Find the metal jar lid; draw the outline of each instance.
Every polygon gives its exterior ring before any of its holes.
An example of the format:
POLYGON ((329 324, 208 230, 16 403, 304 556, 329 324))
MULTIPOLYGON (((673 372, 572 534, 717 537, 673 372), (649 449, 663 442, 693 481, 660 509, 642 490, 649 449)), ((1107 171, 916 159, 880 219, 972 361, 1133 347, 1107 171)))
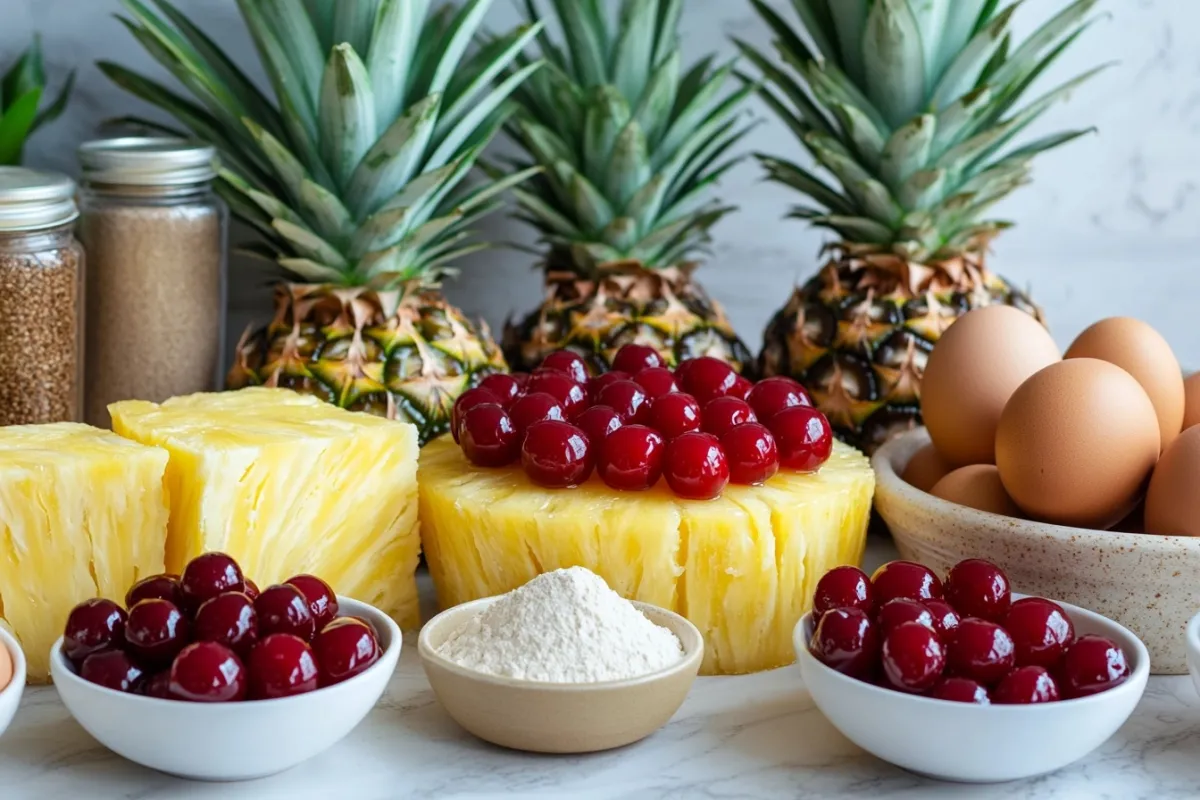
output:
POLYGON ((0 231, 29 231, 45 229, 64 225, 75 220, 79 214, 75 201, 75 183, 64 175, 18 167, 0 167, 0 231))
POLYGON ((125 137, 92 141, 79 146, 78 155, 81 163, 83 180, 90 183, 144 186, 178 186, 199 184, 211 181, 217 174, 216 149, 202 142, 177 138, 125 137))

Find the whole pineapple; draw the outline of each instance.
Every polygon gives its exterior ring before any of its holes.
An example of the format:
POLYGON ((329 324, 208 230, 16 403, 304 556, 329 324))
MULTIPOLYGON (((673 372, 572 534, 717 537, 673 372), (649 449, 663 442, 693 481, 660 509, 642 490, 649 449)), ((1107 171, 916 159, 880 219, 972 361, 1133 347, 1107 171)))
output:
POLYGON ((492 0, 475 0, 428 15, 429 0, 239 0, 239 7, 276 95, 272 103, 213 42, 166 0, 153 0, 159 14, 138 0, 122 0, 131 17, 121 19, 148 51, 192 93, 194 102, 117 65, 103 62, 100 67, 119 85, 174 115, 192 134, 219 146, 224 167, 218 187, 236 215, 264 234, 263 252, 291 276, 277 289, 274 319, 266 327, 243 336, 228 382, 231 388, 257 384, 287 387, 321 397, 340 406, 404 419, 418 425, 423 443, 447 430, 454 399, 488 374, 507 366, 485 327, 477 328, 443 298, 437 286, 457 258, 486 246, 471 240, 471 225, 501 205, 495 196, 533 174, 523 170, 469 189, 463 183, 481 153, 512 112, 509 96, 541 64, 529 61, 504 74, 540 26, 518 29, 469 54, 467 50, 492 0))
MULTIPOLYGON (((553 11, 565 38, 561 47, 546 34, 538 35, 539 55, 547 65, 514 93, 523 110, 507 126, 528 157, 515 163, 516 167, 542 166, 545 171, 516 194, 522 217, 539 231, 545 248, 545 299, 538 309, 505 331, 505 350, 514 368, 531 368, 552 350, 567 348, 582 354, 597 371, 607 368, 619 347, 632 342, 654 346, 670 364, 698 355, 718 356, 742 370, 753 357, 732 329, 721 307, 692 278, 696 255, 708 241, 710 228, 731 209, 712 200, 713 185, 735 161, 727 152, 746 131, 737 114, 750 89, 743 88, 723 97, 722 90, 733 69, 729 63, 713 70, 710 57, 684 72, 679 47, 678 23, 683 0, 622 0, 611 16, 599 0, 553 0, 553 11)), ((542 16, 536 1, 526 0, 529 20, 542 16)), ((524 55, 517 62, 526 67, 532 62, 524 55)))
POLYGON ((869 452, 895 433, 919 424, 919 387, 927 355, 948 325, 971 308, 994 303, 1007 303, 1042 318, 1029 298, 987 268, 989 241, 1010 224, 985 219, 984 214, 995 203, 1029 180, 1032 158, 1088 131, 1051 134, 1014 148, 1012 141, 1048 108, 1097 71, 1091 71, 1026 104, 1019 105, 1030 86, 1082 32, 1097 0, 1075 0, 1023 42, 1014 42, 1009 25, 1017 3, 1000 9, 996 0, 796 0, 802 31, 795 30, 762 0, 750 0, 775 34, 781 65, 741 41, 739 47, 764 75, 763 98, 831 180, 779 157, 759 155, 771 178, 804 193, 813 204, 796 206, 789 215, 833 231, 838 236, 821 271, 797 290, 767 326, 759 366, 765 375, 786 374, 803 381, 842 437, 869 452))

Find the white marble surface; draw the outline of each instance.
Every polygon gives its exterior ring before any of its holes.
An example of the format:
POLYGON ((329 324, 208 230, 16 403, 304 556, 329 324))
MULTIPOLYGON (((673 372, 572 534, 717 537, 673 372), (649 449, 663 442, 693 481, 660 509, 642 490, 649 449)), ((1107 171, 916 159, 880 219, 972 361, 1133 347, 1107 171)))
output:
MULTIPOLYGON (((244 784, 203 784, 176 779, 127 762, 103 748, 72 720, 51 687, 28 691, 13 726, 0 740, 0 797, 9 800, 60 798, 164 800, 343 798, 347 800, 392 800, 396 798, 573 798, 579 800, 619 798, 739 800, 854 797, 1055 800, 1195 797, 1200 779, 1200 698, 1187 677, 1155 677, 1134 716, 1110 741, 1086 759, 1056 773, 1034 780, 983 787, 940 783, 910 774, 867 755, 840 735, 814 706, 795 666, 749 676, 699 679, 681 710, 667 727, 641 743, 613 752, 576 757, 527 755, 495 748, 469 736, 450 720, 431 693, 414 648, 407 646, 384 699, 363 724, 333 750, 278 776, 244 784)), ((875 541, 867 558, 869 566, 889 558, 889 546, 875 541)), ((930 746, 937 746, 937 731, 929 731, 930 746)))

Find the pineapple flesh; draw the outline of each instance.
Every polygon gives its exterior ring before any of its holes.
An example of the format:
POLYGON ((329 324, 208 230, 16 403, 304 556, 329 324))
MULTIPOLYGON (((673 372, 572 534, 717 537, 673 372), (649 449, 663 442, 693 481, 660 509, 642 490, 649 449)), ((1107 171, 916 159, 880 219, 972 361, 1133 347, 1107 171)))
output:
POLYGON ((809 606, 816 580, 834 565, 860 562, 875 481, 868 462, 860 453, 838 442, 827 464, 815 475, 781 472, 762 487, 729 486, 717 500, 701 502, 681 500, 661 484, 642 494, 614 491, 595 478, 573 490, 547 491, 532 484, 520 469, 481 469, 470 464, 453 442, 441 439, 423 449, 419 476, 421 532, 428 564, 443 608, 510 591, 545 571, 581 565, 601 575, 622 596, 671 609, 689 618, 705 636, 704 674, 738 674, 778 667, 793 662, 792 631, 809 606))
POLYGON ((286 390, 255 387, 234 392, 189 395, 158 404, 127 400, 110 406, 115 432, 130 439, 163 447, 171 454, 166 477, 171 510, 165 557, 168 571, 179 573, 190 559, 206 551, 224 551, 238 560, 246 574, 265 586, 301 573, 318 574, 337 592, 374 605, 408 628, 420 624, 415 574, 420 552, 416 498, 417 432, 413 425, 341 410, 314 397, 286 390))
POLYGON ((49 679, 49 650, 63 629, 70 610, 78 603, 97 596, 121 598, 130 585, 142 577, 162 572, 169 510, 163 482, 169 455, 164 449, 140 445, 99 429, 69 422, 46 425, 0 427, 0 621, 18 638, 27 659, 29 682, 44 683, 49 679))

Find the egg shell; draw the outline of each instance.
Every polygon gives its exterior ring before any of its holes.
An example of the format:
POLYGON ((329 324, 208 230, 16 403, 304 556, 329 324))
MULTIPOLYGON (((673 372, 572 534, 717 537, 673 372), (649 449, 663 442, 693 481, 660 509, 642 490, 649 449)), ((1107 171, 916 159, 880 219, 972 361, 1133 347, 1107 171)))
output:
POLYGON ((1016 504, 1031 518, 1051 523, 1105 530, 1124 518, 1139 500, 1159 455, 1159 429, 1154 407, 1139 383, 1126 371, 1108 362, 1078 357, 1042 369, 1020 386, 1004 409, 996 435, 997 466, 1004 486, 1016 504))
POLYGON ((1180 432, 1184 418, 1185 392, 1181 367, 1167 340, 1148 324, 1140 320, 1127 317, 1114 317, 1099 321, 1082 332, 1069 347, 1064 358, 1095 358, 1114 364, 1129 372, 1145 390, 1156 410, 1162 442, 1160 448, 1164 451, 1180 432))
POLYGON ((925 492, 930 492, 934 485, 950 472, 953 468, 945 461, 932 444, 928 444, 916 451, 906 465, 902 474, 902 479, 911 485, 925 492))
POLYGON ((14 663, 13 656, 3 644, 0 644, 0 692, 9 685, 13 677, 14 669, 14 663))
POLYGON ((1194 426, 1180 434, 1163 454, 1151 479, 1146 499, 1145 528, 1149 534, 1200 536, 1200 426, 1194 426))
POLYGON ((1200 373, 1195 373, 1185 380, 1185 408, 1182 429, 1186 430, 1193 426, 1200 425, 1200 373))
POLYGON ((921 386, 921 412, 933 442, 945 460, 953 466, 995 462, 995 429, 1008 399, 1027 378, 1046 366, 1061 360, 1060 352, 1046 328, 1030 315, 1013 307, 997 305, 971 311, 950 326, 934 348, 928 359, 921 386))
POLYGON ((1021 512, 1005 490, 1000 478, 998 470, 995 466, 979 464, 962 467, 946 475, 933 487, 931 494, 945 500, 982 511, 1013 517, 1021 517, 1021 512))

